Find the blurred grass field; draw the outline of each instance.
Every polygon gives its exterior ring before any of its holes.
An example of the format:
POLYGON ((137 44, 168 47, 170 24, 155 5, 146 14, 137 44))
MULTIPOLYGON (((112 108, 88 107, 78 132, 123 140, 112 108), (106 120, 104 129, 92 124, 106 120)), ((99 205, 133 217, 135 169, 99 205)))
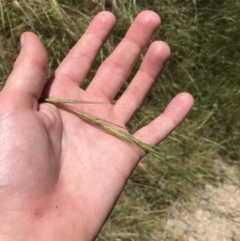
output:
MULTIPOLYGON (((19 50, 19 37, 23 31, 33 31, 39 35, 47 49, 50 64, 49 77, 69 50, 81 36, 89 22, 96 13, 104 9, 114 12, 117 18, 117 26, 101 51, 85 83, 89 83, 101 62, 110 54, 119 42, 135 17, 141 10, 148 9, 153 10, 161 16, 162 24, 154 39, 160 39, 166 41, 170 46, 172 53, 171 57, 164 71, 154 86, 143 107, 129 125, 130 131, 134 131, 157 116, 177 93, 184 91, 191 93, 195 99, 195 105, 187 119, 160 146, 161 156, 178 170, 181 174, 194 181, 199 188, 203 188, 206 183, 223 182, 225 174, 215 160, 221 160, 235 166, 238 174, 240 155, 239 147, 240 141, 240 109, 239 105, 240 89, 240 4, 239 0, 224 1, 220 0, 97 0, 33 0, 19 1, 0 0, 0 81, 3 86, 19 50)), ((144 240, 151 240, 154 234, 159 233, 162 241, 169 238, 165 228, 171 206, 179 199, 187 199, 193 190, 192 185, 184 179, 178 173, 174 172, 149 155, 144 158, 130 179, 117 205, 98 238, 99 241, 108 240, 121 241, 144 240)), ((136 72, 143 56, 141 56, 129 80, 136 72)), ((126 88, 127 83, 120 92, 126 88)))

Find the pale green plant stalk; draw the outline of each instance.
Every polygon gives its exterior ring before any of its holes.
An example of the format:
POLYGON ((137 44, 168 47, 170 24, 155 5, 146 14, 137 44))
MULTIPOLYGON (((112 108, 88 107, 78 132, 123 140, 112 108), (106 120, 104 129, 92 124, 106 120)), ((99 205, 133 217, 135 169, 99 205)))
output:
POLYGON ((62 99, 52 98, 49 98, 45 99, 46 102, 54 104, 108 104, 108 102, 95 102, 78 100, 62 99))
POLYGON ((88 122, 104 130, 120 139, 129 143, 134 144, 141 148, 144 152, 152 154, 152 155, 163 163, 168 167, 179 174, 180 175, 186 180, 194 186, 196 185, 190 180, 181 174, 177 169, 172 166, 167 162, 161 158, 161 157, 154 146, 150 145, 139 140, 128 133, 123 131, 116 128, 115 127, 119 127, 126 130, 126 128, 118 125, 114 123, 104 120, 93 115, 88 114, 71 107, 66 104, 104 104, 106 102, 97 102, 81 101, 65 99, 55 99, 49 98, 44 100, 48 103, 49 103, 53 104, 62 109, 72 112, 72 113, 77 115, 88 122))

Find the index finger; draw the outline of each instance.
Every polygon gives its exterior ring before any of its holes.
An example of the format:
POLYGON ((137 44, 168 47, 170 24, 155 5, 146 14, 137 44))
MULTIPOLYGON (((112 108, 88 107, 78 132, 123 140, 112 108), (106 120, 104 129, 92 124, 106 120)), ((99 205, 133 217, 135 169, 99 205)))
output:
POLYGON ((59 66, 55 72, 54 77, 54 82, 58 81, 65 82, 70 81, 76 83, 76 85, 81 85, 89 72, 92 65, 100 49, 109 35, 114 26, 116 21, 114 16, 111 12, 104 11, 97 14, 93 19, 84 34, 76 44, 70 51, 59 66))

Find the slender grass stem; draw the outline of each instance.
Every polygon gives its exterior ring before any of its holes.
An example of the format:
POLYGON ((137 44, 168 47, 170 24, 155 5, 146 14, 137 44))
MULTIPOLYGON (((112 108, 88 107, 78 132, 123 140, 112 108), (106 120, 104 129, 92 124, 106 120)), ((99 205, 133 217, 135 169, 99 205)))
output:
POLYGON ((68 106, 67 104, 98 104, 102 102, 95 102, 81 101, 62 99, 54 99, 48 98, 50 99, 45 99, 46 102, 53 104, 62 109, 64 109, 73 113, 77 115, 81 118, 94 125, 97 126, 111 134, 122 140, 136 145, 142 149, 145 153, 149 153, 152 155, 164 164, 169 168, 176 172, 180 175, 186 180, 194 186, 196 185, 190 180, 183 175, 175 168, 167 162, 160 156, 155 147, 146 143, 145 143, 134 137, 128 133, 118 129, 114 127, 116 127, 127 129, 125 128, 116 124, 99 118, 93 115, 88 114, 81 111, 68 106))

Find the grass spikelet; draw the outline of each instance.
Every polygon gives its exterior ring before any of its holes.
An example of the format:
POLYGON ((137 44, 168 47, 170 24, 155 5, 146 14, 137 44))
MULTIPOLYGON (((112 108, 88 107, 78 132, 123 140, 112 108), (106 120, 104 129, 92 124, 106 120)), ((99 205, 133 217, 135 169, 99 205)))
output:
POLYGON ((88 114, 76 109, 77 108, 68 107, 70 106, 66 104, 99 104, 102 102, 97 102, 81 101, 65 99, 55 99, 49 98, 44 100, 47 102, 53 104, 60 108, 68 111, 79 116, 81 118, 93 125, 97 126, 118 138, 129 143, 134 144, 141 148, 145 153, 149 153, 152 155, 164 164, 169 168, 176 172, 183 177, 183 178, 194 186, 196 185, 190 180, 183 175, 175 168, 167 162, 163 160, 157 151, 155 147, 146 143, 145 143, 134 137, 128 133, 118 129, 114 127, 116 127, 121 128, 126 130, 126 128, 118 125, 114 123, 104 120, 93 115, 88 114))

